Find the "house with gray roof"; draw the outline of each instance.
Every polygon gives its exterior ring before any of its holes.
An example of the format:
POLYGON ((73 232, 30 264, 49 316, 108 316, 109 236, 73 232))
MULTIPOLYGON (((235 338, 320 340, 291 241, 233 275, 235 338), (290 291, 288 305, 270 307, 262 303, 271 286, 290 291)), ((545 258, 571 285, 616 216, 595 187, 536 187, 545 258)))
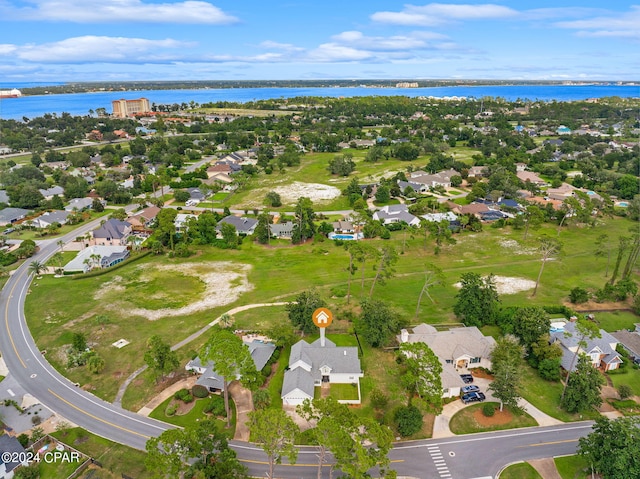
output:
MULTIPOLYGON (((215 392, 224 391, 224 378, 216 372, 214 361, 209 361, 204 365, 198 356, 186 364, 185 369, 200 375, 195 384, 204 386, 211 392, 215 392)), ((251 357, 253 360, 257 371, 261 371, 269 361, 276 347, 273 343, 254 339, 253 341, 244 341, 244 345, 248 347, 251 357)), ((235 379, 240 379, 239 374, 235 379)))
POLYGON ((8 205, 10 202, 10 200, 6 190, 0 190, 0 203, 3 203, 8 205))
POLYGON ((269 227, 271 235, 277 238, 282 238, 291 239, 293 234, 294 227, 294 223, 290 221, 285 221, 287 222, 281 223, 270 224, 269 227))
POLYGON ((635 362, 640 360, 640 323, 635 323, 635 331, 622 330, 611 333, 611 335, 619 341, 619 342, 628 353, 631 360, 635 362))
POLYGON ((73 198, 65 208, 66 211, 72 211, 74 210, 81 211, 92 208, 93 202, 93 198, 87 197, 83 198, 73 198))
POLYGON ((253 234, 258 223, 256 219, 244 217, 240 217, 231 215, 221 219, 217 226, 215 230, 219 231, 222 223, 232 224, 236 229, 237 234, 249 235, 253 234))
POLYGON ((55 196, 63 196, 64 194, 64 190, 62 187, 58 186, 53 186, 53 187, 46 189, 39 189, 38 191, 41 193, 45 200, 49 200, 51 199, 55 196))
POLYGON ((66 223, 71 212, 67 211, 49 211, 51 212, 46 212, 41 215, 33 220, 33 225, 38 228, 46 228, 55 223, 59 223, 61 225, 66 224, 66 223))
POLYGON ((95 268, 105 268, 113 266, 123 261, 129 257, 129 252, 126 246, 90 246, 78 252, 75 258, 65 265, 63 269, 65 273, 76 273, 81 272, 85 273, 95 268))
POLYGON ((382 221, 383 224, 388 224, 405 222, 411 226, 419 226, 420 222, 419 218, 409 213, 408 208, 406 204, 400 204, 396 205, 389 205, 385 206, 373 213, 373 219, 382 221))
POLYGON ((11 224, 25 218, 31 211, 25 209, 8 207, 0 210, 0 226, 3 226, 11 224))
POLYGON ((3 454, 0 455, 0 479, 13 479, 15 471, 19 466, 27 466, 28 464, 26 460, 22 462, 18 461, 9 461, 13 457, 22 458, 25 454, 25 450, 16 437, 10 436, 7 434, 0 435, 0 450, 3 454))
POLYGON ((113 218, 108 220, 97 229, 92 232, 93 238, 96 245, 127 245, 127 239, 131 233, 132 227, 130 223, 113 218))
POLYGON ((411 188, 414 192, 422 194, 429 192, 429 187, 425 184, 415 182, 411 181, 406 181, 398 180, 397 183, 400 189, 404 194, 407 188, 411 188))
POLYGON ((460 395, 460 388, 464 385, 459 375, 465 373, 470 369, 481 367, 491 369, 490 355, 497 342, 490 336, 484 336, 477 327, 458 327, 443 331, 439 331, 431 325, 423 323, 410 330, 402 329, 397 341, 401 343, 425 343, 436 355, 444 367, 441 376, 444 398, 460 395))
POLYGON ((356 384, 358 391, 358 400, 339 400, 339 402, 351 404, 360 404, 360 385, 359 380, 364 376, 356 347, 338 347, 330 339, 325 339, 323 347, 322 340, 319 339, 310 344, 302 340, 292 346, 288 369, 285 371, 281 397, 284 405, 300 405, 306 399, 313 400, 316 387, 333 384, 356 384))
POLYGON ((557 331, 552 331, 550 341, 559 344, 563 353, 561 360, 561 365, 565 371, 575 370, 577 363, 574 359, 575 353, 584 354, 588 356, 593 366, 600 369, 604 372, 617 369, 622 364, 622 360, 620 356, 616 351, 618 340, 608 332, 600 329, 600 338, 588 339, 590 338, 582 338, 580 333, 576 329, 576 322, 570 321, 564 325, 563 330, 557 331), (580 345, 583 340, 585 344, 580 345))

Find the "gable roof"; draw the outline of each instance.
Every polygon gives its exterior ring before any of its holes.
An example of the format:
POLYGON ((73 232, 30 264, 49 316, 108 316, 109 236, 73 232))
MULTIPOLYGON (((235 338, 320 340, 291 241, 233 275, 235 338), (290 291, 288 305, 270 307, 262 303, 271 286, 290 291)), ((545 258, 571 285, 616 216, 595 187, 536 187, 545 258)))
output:
POLYGON ((66 223, 67 219, 71 212, 67 211, 53 211, 49 212, 46 212, 34 220, 35 223, 39 224, 40 227, 44 227, 53 223, 58 223, 62 224, 66 223))
POLYGON ((101 227, 93 231, 93 238, 121 239, 125 237, 128 232, 126 231, 131 227, 130 223, 112 218, 104 223, 101 227))
POLYGON ((142 224, 151 221, 156 218, 156 217, 161 210, 161 208, 154 206, 149 206, 131 217, 129 220, 137 221, 142 224))
POLYGON ((495 339, 490 336, 484 336, 480 330, 476 327, 465 327, 453 328, 446 331, 438 331, 431 326, 423 323, 413 329, 412 334, 404 329, 401 335, 401 342, 406 342, 411 343, 422 342, 428 345, 438 357, 447 360, 454 360, 464 355, 467 355, 472 358, 488 358, 496 343, 495 339))
POLYGON ((618 354, 615 349, 618 342, 616 338, 607 332, 601 329, 599 331, 602 337, 591 339, 587 338, 583 339, 587 346, 580 346, 579 343, 582 339, 577 331, 575 322, 569 322, 564 325, 564 331, 550 332, 551 340, 559 343, 562 348, 563 354, 561 361, 561 366, 567 371, 576 369, 578 362, 573 360, 574 356, 574 352, 576 348, 583 352, 588 353, 595 350, 599 350, 604 357, 601 361, 607 364, 618 362, 614 359, 618 354))
POLYGON ((237 232, 245 234, 251 234, 255 228, 258 222, 256 219, 244 217, 240 217, 231 215, 224 218, 220 221, 216 227, 217 230, 220 230, 221 223, 231 224, 236 227, 237 232))
MULTIPOLYGON (((19 454, 25 452, 25 450, 20 443, 16 438, 7 434, 2 434, 4 435, 0 435, 0 450, 4 453, 15 453, 19 454)), ((21 464, 20 462, 5 462, 3 458, 4 454, 0 458, 0 465, 4 464, 6 472, 8 473, 12 472, 15 468, 21 464)))
POLYGON ((18 208, 8 207, 0 210, 0 223, 10 223, 18 220, 24 217, 31 212, 29 210, 18 208))
POLYGON ((633 354, 637 357, 640 357, 640 334, 637 332, 633 332, 625 330, 622 330, 611 333, 611 335, 615 338, 627 349, 633 354))

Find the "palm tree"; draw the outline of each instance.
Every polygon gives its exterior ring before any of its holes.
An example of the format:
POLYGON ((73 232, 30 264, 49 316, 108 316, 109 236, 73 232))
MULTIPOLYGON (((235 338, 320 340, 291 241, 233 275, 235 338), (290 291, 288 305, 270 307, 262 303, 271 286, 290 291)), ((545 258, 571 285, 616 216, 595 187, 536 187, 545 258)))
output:
POLYGON ((47 269, 46 265, 39 261, 35 260, 30 263, 30 264, 28 268, 29 273, 33 273, 36 276, 38 276, 47 269))
POLYGON ((62 252, 64 245, 65 244, 63 240, 58 240, 56 243, 59 248, 60 248, 60 252, 62 252))

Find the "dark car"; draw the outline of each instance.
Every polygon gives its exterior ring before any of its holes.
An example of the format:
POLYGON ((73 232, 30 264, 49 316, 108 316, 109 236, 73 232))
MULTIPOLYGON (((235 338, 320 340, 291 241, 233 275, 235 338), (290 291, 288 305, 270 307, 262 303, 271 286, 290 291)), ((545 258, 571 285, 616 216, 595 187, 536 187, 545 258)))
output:
POLYGON ((460 376, 464 383, 466 384, 473 383, 474 380, 472 375, 470 374, 461 374, 460 376))
POLYGON ((461 397, 462 402, 466 404, 467 404, 471 402, 481 402, 485 400, 486 398, 484 393, 480 392, 473 392, 465 394, 461 397))
POLYGON ((474 385, 468 385, 470 386, 465 386, 461 388, 461 393, 464 394, 474 392, 479 392, 480 390, 478 386, 474 385))

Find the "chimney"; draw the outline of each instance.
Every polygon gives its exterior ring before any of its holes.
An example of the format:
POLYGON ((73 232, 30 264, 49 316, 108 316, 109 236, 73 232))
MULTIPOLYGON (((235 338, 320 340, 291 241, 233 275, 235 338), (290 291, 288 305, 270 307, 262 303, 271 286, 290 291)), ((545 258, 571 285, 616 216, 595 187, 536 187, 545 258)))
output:
POLYGON ((401 332, 401 342, 404 343, 408 342, 409 336, 409 334, 407 330, 406 329, 402 329, 401 332))

